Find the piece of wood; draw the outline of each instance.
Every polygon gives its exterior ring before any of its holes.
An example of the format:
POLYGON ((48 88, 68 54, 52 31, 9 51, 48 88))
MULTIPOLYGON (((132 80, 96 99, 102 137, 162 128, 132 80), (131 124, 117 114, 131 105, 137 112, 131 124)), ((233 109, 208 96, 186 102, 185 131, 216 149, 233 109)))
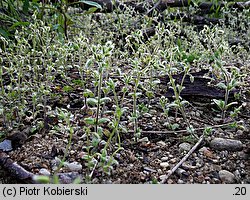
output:
MULTIPOLYGON (((0 152, 0 166, 9 173, 11 177, 12 177, 19 183, 24 183, 33 184, 37 183, 34 177, 39 175, 37 175, 28 171, 21 166, 10 158, 5 152, 1 151, 0 152)), ((73 183, 73 181, 77 178, 83 179, 82 178, 82 176, 77 172, 71 172, 67 173, 57 173, 56 175, 58 176, 59 180, 60 183, 67 184, 73 183)), ((51 178, 52 180, 52 175, 51 178)))
MULTIPOLYGON (((185 80, 184 78, 183 86, 185 87, 181 92, 181 97, 196 97, 212 99, 224 99, 225 94, 225 90, 220 89, 214 86, 211 86, 207 84, 211 81, 211 79, 207 77, 203 77, 207 72, 208 74, 208 70, 202 70, 199 72, 192 73, 190 74, 194 77, 193 82, 191 82, 190 77, 190 75, 186 75, 185 80)), ((175 75, 172 76, 175 81, 176 84, 181 84, 183 76, 183 73, 175 75)), ((170 80, 167 74, 165 77, 161 77, 160 79, 162 84, 167 84, 171 81, 170 80)), ((169 98, 173 98, 174 94, 174 93, 173 89, 168 89, 167 93, 164 95, 169 98)), ((229 93, 229 98, 232 98, 237 91, 238 90, 234 90, 229 93)))
POLYGON ((0 166, 4 168, 3 169, 7 170, 14 179, 15 177, 15 179, 25 183, 34 183, 33 179, 32 179, 34 175, 33 173, 29 172, 12 160, 6 153, 2 152, 0 152, 0 166))

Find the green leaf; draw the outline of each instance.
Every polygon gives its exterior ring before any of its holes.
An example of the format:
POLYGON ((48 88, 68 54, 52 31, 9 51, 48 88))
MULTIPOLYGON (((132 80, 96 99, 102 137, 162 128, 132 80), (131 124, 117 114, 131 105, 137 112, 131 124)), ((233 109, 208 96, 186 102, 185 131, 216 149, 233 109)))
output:
POLYGON ((216 86, 222 89, 226 89, 228 87, 223 83, 221 82, 216 85, 216 86))
POLYGON ((33 175, 33 180, 37 182, 38 183, 45 184, 50 183, 50 179, 49 176, 43 176, 35 175, 34 177, 33 175))
POLYGON ((15 27, 22 26, 27 26, 31 23, 27 22, 17 22, 13 24, 10 28, 10 29, 14 29, 15 27))
POLYGON ((86 11, 83 13, 88 15, 94 13, 99 9, 96 7, 92 7, 90 8, 86 11))
POLYGON ((91 90, 87 89, 83 92, 84 97, 93 97, 94 95, 94 94, 91 90))
POLYGON ((92 106, 96 106, 98 104, 98 100, 94 98, 87 98, 87 103, 92 106))
POLYGON ((190 125, 190 126, 186 128, 187 132, 192 134, 193 132, 194 134, 194 129, 192 125, 190 125))
POLYGON ((232 79, 229 84, 228 87, 229 92, 231 90, 237 86, 238 86, 239 82, 235 79, 232 79))
POLYGON ((176 123, 168 125, 170 126, 171 130, 175 130, 178 129, 180 125, 176 123))
POLYGON ((7 31, 1 28, 0 29, 0 36, 1 34, 4 38, 8 39, 10 35, 11 34, 7 31))
POLYGON ((180 102, 182 106, 185 106, 187 104, 188 106, 189 102, 185 100, 184 100, 180 102))
POLYGON ((103 97, 105 98, 101 98, 100 101, 101 104, 106 102, 110 102, 111 100, 111 98, 107 97, 103 97))
POLYGON ((222 110, 226 109, 225 108, 225 102, 222 100, 213 99, 214 103, 222 110))
POLYGON ((74 179, 73 184, 80 184, 81 182, 81 178, 80 177, 76 177, 78 178, 74 179))
MULTIPOLYGON (((102 9, 102 6, 99 4, 95 2, 91 1, 84 0, 80 0, 79 2, 92 6, 97 8, 102 9)), ((76 3, 77 3, 77 2, 76 1, 76 3)))
POLYGON ((234 122, 229 125, 231 128, 238 128, 238 126, 237 122, 234 122))
POLYGON ((204 132, 207 136, 208 135, 212 132, 213 129, 210 127, 205 127, 204 132))
POLYGON ((105 123, 110 121, 110 119, 108 118, 100 118, 98 121, 98 125, 105 123))
POLYGON ((193 83, 194 81, 194 76, 190 74, 190 82, 193 83))
POLYGON ((179 106, 179 105, 173 102, 174 103, 171 103, 167 106, 170 108, 171 107, 178 108, 179 106))
POLYGON ((84 120, 86 124, 93 125, 95 125, 96 122, 95 118, 85 118, 84 120))
POLYGON ((73 90, 74 89, 70 86, 64 86, 63 89, 64 92, 69 92, 73 90))
POLYGON ((228 104, 225 106, 226 111, 230 106, 238 104, 238 102, 232 102, 228 104))

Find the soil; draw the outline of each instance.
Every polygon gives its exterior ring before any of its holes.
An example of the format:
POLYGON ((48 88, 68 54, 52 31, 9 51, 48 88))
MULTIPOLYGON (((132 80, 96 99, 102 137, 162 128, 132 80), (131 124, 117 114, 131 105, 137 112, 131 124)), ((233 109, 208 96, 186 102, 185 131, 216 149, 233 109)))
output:
MULTIPOLYGON (((82 165, 82 169, 78 171, 83 183, 159 183, 170 170, 184 157, 187 151, 182 151, 179 145, 185 142, 193 146, 196 140, 187 134, 185 123, 179 112, 171 109, 169 119, 172 124, 176 123, 181 125, 175 133, 170 131, 167 125, 167 120, 158 104, 161 93, 164 93, 164 86, 160 86, 156 92, 157 95, 152 99, 147 99, 145 95, 138 99, 138 103, 148 104, 148 112, 141 115, 138 122, 141 132, 140 138, 136 141, 133 131, 133 125, 128 119, 126 115, 121 119, 121 124, 130 128, 130 131, 120 133, 122 149, 114 157, 117 161, 109 172, 109 174, 105 173, 102 167, 98 165, 94 168, 89 168, 87 161, 83 159, 83 155, 86 155, 86 135, 84 131, 84 123, 82 119, 92 112, 80 108, 84 105, 80 97, 82 92, 76 90, 70 93, 61 93, 62 98, 49 103, 53 107, 60 104, 63 108, 70 104, 70 110, 73 115, 71 123, 74 128, 74 132, 68 155, 66 157, 67 163, 76 162, 82 165), (90 181, 87 176, 92 172, 92 177, 90 181)), ((243 105, 242 109, 239 115, 235 119, 227 118, 223 122, 220 117, 220 113, 215 105, 211 104, 210 100, 206 100, 193 97, 188 99, 190 103, 186 110, 187 116, 194 128, 197 135, 201 135, 205 126, 215 127, 212 132, 205 139, 201 144, 173 175, 168 178, 167 183, 171 184, 178 183, 212 183, 216 184, 223 183, 219 176, 219 171, 223 170, 227 170, 235 175, 234 183, 250 183, 250 152, 249 148, 250 140, 250 103, 247 99, 249 98, 247 91, 243 91, 243 95, 240 101, 243 105), (243 150, 237 152, 223 151, 210 148, 210 141, 215 137, 224 138, 228 138, 238 140, 243 143, 243 150), (216 127, 216 126, 233 120, 242 126, 231 128, 227 126, 216 127)), ((30 135, 30 122, 26 118, 26 125, 20 129, 11 132, 8 138, 14 141, 13 151, 8 152, 8 155, 16 162, 26 170, 35 174, 39 174, 41 169, 46 169, 52 174, 56 171, 55 163, 64 156, 69 137, 68 131, 62 132, 63 129, 55 130, 54 126, 59 126, 66 125, 59 118, 51 115, 47 117, 47 127, 40 130, 30 135), (27 137, 20 137, 27 134, 27 137)), ((19 183, 23 181, 10 178, 9 180, 8 171, 1 171, 1 178, 3 183, 19 183)), ((103 135, 102 141, 90 152, 98 152, 103 146, 102 142, 107 140, 107 136, 103 135)), ((125 99, 125 103, 128 108, 132 109, 132 99, 125 99)), ((60 172, 72 172, 68 168, 62 167, 60 172)), ((109 152, 114 152, 114 146, 110 145, 109 152)), ((109 126, 103 126, 104 129, 109 130, 109 126)), ((114 137, 113 142, 117 142, 117 137, 114 137)), ((113 113, 105 115, 107 117, 113 113)), ((107 104, 107 107, 112 106, 107 104)))

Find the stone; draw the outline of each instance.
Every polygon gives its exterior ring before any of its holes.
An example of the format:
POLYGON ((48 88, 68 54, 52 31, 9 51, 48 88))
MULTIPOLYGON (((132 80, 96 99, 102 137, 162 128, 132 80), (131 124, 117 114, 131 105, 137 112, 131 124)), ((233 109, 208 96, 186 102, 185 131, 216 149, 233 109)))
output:
POLYGON ((168 161, 172 164, 175 164, 177 162, 177 158, 173 158, 168 161))
POLYGON ((165 162, 168 161, 169 158, 166 156, 165 156, 161 158, 161 161, 165 162))
POLYGON ((148 118, 152 118, 152 115, 148 113, 144 113, 143 116, 143 117, 148 118))
POLYGON ((144 170, 148 172, 156 173, 157 171, 153 169, 148 167, 144 167, 144 170))
POLYGON ((169 184, 174 184, 174 181, 172 179, 168 179, 167 182, 169 184))
POLYGON ((212 159, 216 158, 216 157, 213 153, 213 152, 208 149, 210 148, 202 147, 203 148, 199 149, 199 152, 203 154, 205 156, 212 159))
POLYGON ((220 180, 224 183, 232 184, 235 183, 235 175, 232 173, 226 170, 223 170, 219 171, 219 176, 220 180))
POLYGON ((160 177, 160 180, 166 180, 164 179, 168 176, 166 175, 160 175, 159 179, 160 177))
POLYGON ((0 150, 7 152, 7 151, 11 151, 13 148, 12 149, 12 144, 11 140, 6 139, 4 140, 0 143, 0 150))
POLYGON ((159 111, 153 109, 148 112, 152 115, 156 115, 158 112, 159 111))
POLYGON ((65 166, 70 170, 73 171, 78 171, 82 170, 82 165, 81 164, 77 162, 73 162, 71 163, 65 162, 64 165, 65 166))
POLYGON ((156 144, 159 146, 165 147, 166 145, 166 143, 162 141, 158 141, 156 144))
POLYGON ((42 168, 39 170, 39 174, 42 175, 46 176, 50 176, 51 174, 46 168, 42 168))
POLYGON ((178 168, 176 171, 176 175, 177 174, 180 176, 185 175, 183 176, 188 176, 187 172, 183 169, 182 168, 178 168))
POLYGON ((184 184, 184 181, 180 179, 178 179, 177 184, 184 184))
POLYGON ((188 143, 181 143, 179 146, 181 152, 185 151, 189 151, 191 149, 191 145, 188 143))
POLYGON ((208 150, 208 148, 207 147, 203 147, 199 149, 199 153, 205 153, 203 152, 208 150))
POLYGON ((138 142, 149 142, 149 141, 148 137, 144 137, 140 139, 139 138, 138 142))
POLYGON ((210 143, 210 147, 215 150, 220 150, 237 151, 241 151, 243 149, 243 145, 241 141, 237 140, 228 139, 220 138, 214 138, 210 143))
POLYGON ((221 170, 221 166, 220 165, 212 164, 210 166, 209 164, 209 169, 212 171, 220 171, 221 170))
POLYGON ((161 165, 160 166, 163 168, 169 168, 169 163, 167 162, 163 162, 159 164, 161 165))

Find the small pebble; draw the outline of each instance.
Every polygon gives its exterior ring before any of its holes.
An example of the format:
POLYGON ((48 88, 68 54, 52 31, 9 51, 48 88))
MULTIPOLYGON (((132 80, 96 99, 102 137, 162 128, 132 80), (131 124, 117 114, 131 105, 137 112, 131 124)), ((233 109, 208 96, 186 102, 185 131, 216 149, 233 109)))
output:
POLYGON ((8 152, 6 151, 11 151, 12 149, 12 144, 11 140, 6 139, 0 143, 0 150, 2 150, 8 152))
POLYGON ((176 172, 179 176, 186 175, 186 171, 184 169, 180 168, 179 167, 176 171, 176 172))
POLYGON ((149 142, 149 141, 148 137, 144 137, 140 139, 139 138, 138 142, 149 142))
POLYGON ((156 173, 157 171, 153 169, 148 167, 144 167, 144 170, 148 172, 156 173))
POLYGON ((163 162, 159 164, 161 165, 160 166, 163 168, 169 168, 169 163, 167 162, 163 162))
POLYGON ((178 179, 177 184, 184 184, 184 181, 180 179, 178 179))
POLYGON ((230 184, 235 183, 235 175, 232 173, 226 170, 223 170, 219 171, 219 178, 220 178, 222 182, 230 184))
POLYGON ((160 177, 160 180, 164 180, 167 176, 168 175, 160 175, 159 179, 160 177))
POLYGON ((208 148, 207 147, 203 147, 199 149, 199 153, 205 153, 203 152, 208 150, 208 148))
POLYGON ((241 163, 240 162, 240 167, 243 168, 245 168, 245 164, 241 163))
POLYGON ((178 161, 177 160, 176 158, 173 158, 169 160, 169 163, 174 164, 178 161))
POLYGON ((168 179, 167 182, 169 184, 173 184, 174 182, 172 179, 168 179))
POLYGON ((163 158, 162 156, 161 161, 165 162, 166 160, 167 162, 169 158, 166 156, 164 157, 163 158))
POLYGON ((158 141, 156 144, 159 146, 165 147, 166 145, 166 143, 162 141, 158 141))
POLYGON ((179 146, 181 152, 185 151, 189 151, 191 149, 191 145, 188 143, 181 143, 179 146))
POLYGON ((174 158, 173 154, 172 156, 168 151, 167 153, 169 154, 169 158, 174 158))
POLYGON ((71 163, 65 162, 64 165, 65 166, 70 170, 73 171, 78 171, 82 170, 82 165, 81 164, 77 162, 73 162, 71 163))
POLYGON ((152 118, 152 115, 148 113, 144 113, 143 116, 143 117, 148 118, 152 118))
POLYGON ((154 115, 158 113, 158 112, 159 111, 153 109, 148 112, 152 115, 154 115))
POLYGON ((50 176, 51 174, 46 168, 42 168, 39 170, 39 174, 42 175, 46 176, 50 176))

